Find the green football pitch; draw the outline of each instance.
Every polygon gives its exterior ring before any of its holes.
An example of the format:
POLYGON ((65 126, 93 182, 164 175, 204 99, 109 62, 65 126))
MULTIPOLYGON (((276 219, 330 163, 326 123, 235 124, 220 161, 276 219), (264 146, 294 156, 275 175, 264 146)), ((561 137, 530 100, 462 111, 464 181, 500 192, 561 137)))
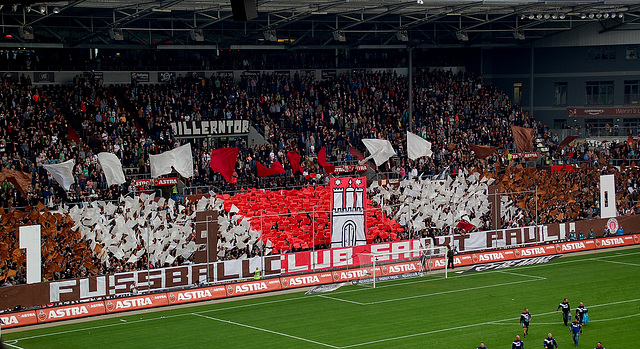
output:
POLYGON ((640 348, 640 247, 582 255, 567 255, 544 264, 468 273, 450 273, 448 279, 436 275, 378 283, 376 289, 349 284, 334 292, 306 296, 302 291, 254 298, 238 298, 229 302, 205 303, 183 308, 170 308, 109 318, 94 318, 78 323, 64 323, 48 328, 32 329, 2 334, 8 348, 350 348, 356 347, 379 348, 476 348, 482 340, 488 348, 509 348, 516 335, 523 335, 518 316, 526 306, 532 314, 530 332, 524 341, 527 348, 541 348, 543 340, 550 331, 557 340, 560 348, 573 347, 572 338, 555 309, 564 297, 568 297, 573 310, 581 301, 589 308, 590 322, 585 325, 579 348, 593 348, 599 340, 608 348, 640 348))

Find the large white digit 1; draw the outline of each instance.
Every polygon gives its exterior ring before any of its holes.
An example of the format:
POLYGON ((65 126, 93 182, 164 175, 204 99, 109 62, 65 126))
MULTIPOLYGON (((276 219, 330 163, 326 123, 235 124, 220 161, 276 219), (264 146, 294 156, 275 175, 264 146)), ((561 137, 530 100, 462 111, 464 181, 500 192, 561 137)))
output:
POLYGON ((19 229, 19 243, 21 249, 26 249, 26 275, 28 284, 37 283, 41 282, 41 225, 32 225, 30 226, 21 226, 19 229))

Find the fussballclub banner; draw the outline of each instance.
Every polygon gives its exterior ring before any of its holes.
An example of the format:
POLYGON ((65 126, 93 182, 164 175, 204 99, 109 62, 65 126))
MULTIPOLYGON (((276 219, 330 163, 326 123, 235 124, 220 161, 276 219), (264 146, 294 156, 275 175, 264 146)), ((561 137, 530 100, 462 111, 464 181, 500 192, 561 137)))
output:
POLYGON ((331 248, 350 246, 366 245, 364 204, 366 199, 366 177, 351 178, 350 176, 331 179, 332 207, 331 211, 332 231, 331 248))
POLYGON ((379 257, 376 262, 382 263, 410 258, 419 258, 421 253, 414 251, 423 247, 420 240, 419 239, 409 240, 368 245, 353 246, 314 251, 307 251, 282 255, 281 266, 282 274, 303 273, 329 269, 349 267, 363 264, 371 263, 371 253, 392 253, 387 255, 379 257), (413 249, 414 252, 407 252, 413 249))
POLYGON ((165 268, 127 272, 111 275, 49 282, 49 302, 56 302, 77 300, 129 294, 133 286, 141 292, 158 290, 175 287, 187 286, 207 281, 212 282, 230 281, 253 277, 256 268, 260 269, 263 276, 276 276, 280 274, 281 264, 281 256, 256 257, 247 259, 215 262, 208 265, 206 263, 165 268))

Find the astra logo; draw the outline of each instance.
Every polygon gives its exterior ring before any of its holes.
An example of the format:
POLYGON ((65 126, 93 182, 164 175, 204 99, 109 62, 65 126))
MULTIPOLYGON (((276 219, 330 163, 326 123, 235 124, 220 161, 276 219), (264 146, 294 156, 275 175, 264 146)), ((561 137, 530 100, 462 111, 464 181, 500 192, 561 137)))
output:
POLYGON ((178 294, 177 299, 178 301, 187 300, 193 300, 205 298, 213 296, 209 290, 195 290, 197 291, 192 291, 181 293, 178 294))
POLYGON ((538 254, 545 254, 546 252, 544 248, 536 247, 534 248, 532 248, 522 249, 520 253, 523 256, 530 256, 538 254))
POLYGON ((51 310, 48 315, 48 318, 57 318, 82 315, 89 313, 87 308, 85 307, 87 306, 81 306, 79 307, 74 307, 51 310))
POLYGON ((307 284, 320 283, 320 280, 318 276, 304 276, 300 277, 294 277, 289 279, 289 284, 293 286, 303 285, 307 284))
POLYGON ((235 291, 236 293, 249 292, 257 291, 266 290, 268 289, 267 285, 263 282, 259 282, 261 283, 252 283, 240 285, 235 286, 235 291))
POLYGON ((393 273, 398 273, 412 271, 418 270, 414 264, 402 264, 400 265, 393 265, 389 267, 390 272, 393 273))
POLYGON ((139 298, 127 300, 117 301, 116 304, 116 309, 124 309, 134 307, 139 307, 148 305, 152 305, 151 299, 149 297, 145 297, 143 298, 139 298))
POLYGON ((500 260, 505 258, 503 254, 504 253, 485 253, 487 254, 482 254, 478 255, 478 259, 480 262, 484 262, 496 260, 500 260))

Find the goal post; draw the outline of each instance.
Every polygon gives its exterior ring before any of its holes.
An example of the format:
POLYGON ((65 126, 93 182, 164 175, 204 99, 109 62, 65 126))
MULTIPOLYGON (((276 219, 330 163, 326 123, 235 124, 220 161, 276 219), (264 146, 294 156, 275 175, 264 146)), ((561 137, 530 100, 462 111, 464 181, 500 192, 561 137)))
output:
POLYGON ((418 277, 428 275, 441 275, 447 279, 447 273, 446 246, 438 246, 432 247, 408 250, 400 252, 364 252, 356 254, 353 258, 353 263, 349 266, 351 279, 352 283, 375 288, 377 283, 381 281, 393 280, 401 278, 418 277))

